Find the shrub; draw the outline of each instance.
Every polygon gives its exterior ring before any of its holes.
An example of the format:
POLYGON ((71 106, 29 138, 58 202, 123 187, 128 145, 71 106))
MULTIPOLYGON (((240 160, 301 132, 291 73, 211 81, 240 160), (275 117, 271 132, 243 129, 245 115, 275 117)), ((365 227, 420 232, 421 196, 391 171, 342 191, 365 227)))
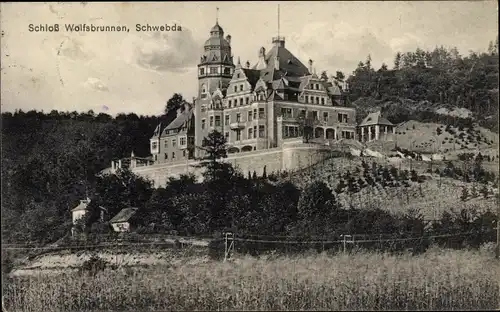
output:
POLYGON ((466 201, 469 195, 468 191, 466 187, 463 187, 462 190, 460 198, 462 201, 466 201))
POLYGON ((101 258, 96 254, 93 254, 90 258, 83 263, 81 269, 86 272, 93 274, 95 274, 100 271, 103 271, 109 264, 108 262, 101 258))

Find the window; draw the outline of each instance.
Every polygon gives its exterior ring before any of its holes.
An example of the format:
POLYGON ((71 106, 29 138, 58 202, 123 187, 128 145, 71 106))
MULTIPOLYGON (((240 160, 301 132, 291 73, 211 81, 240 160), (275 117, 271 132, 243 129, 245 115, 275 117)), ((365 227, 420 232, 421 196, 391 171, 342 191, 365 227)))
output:
POLYGON ((174 147, 175 149, 176 145, 176 139, 172 139, 172 147, 174 147))
POLYGON ((253 128, 248 128, 248 139, 252 139, 253 133, 253 128))
POLYGON ((249 104, 249 99, 247 96, 245 99, 245 103, 248 104, 249 104))
POLYGON ((215 125, 216 127, 220 127, 221 125, 221 116, 215 116, 215 125))
POLYGON ((210 67, 210 74, 217 74, 218 72, 218 68, 216 67, 210 67))
POLYGON ((283 117, 290 118, 292 117, 292 109, 290 108, 281 108, 281 113, 283 117))
POLYGON ((168 160, 168 153, 165 153, 164 156, 165 160, 168 160))
POLYGON ((234 86, 234 92, 237 92, 238 91, 237 86, 234 86))
POLYGON ((187 156, 186 155, 186 150, 183 150, 183 157, 187 156))
POLYGON ((309 101, 309 96, 305 96, 305 103, 308 103, 309 101))
POLYGON ((238 80, 240 78, 240 74, 238 72, 237 77, 238 80))
POLYGON ((302 109, 301 111, 300 109, 300 115, 301 117, 305 117, 306 115, 306 110, 302 109))
POLYGON ((323 112, 323 121, 327 122, 329 118, 329 113, 327 112, 323 112))
POLYGON ((202 119, 201 128, 204 129, 205 129, 206 124, 206 120, 204 119, 202 119))
POLYGON ((321 104, 324 105, 325 105, 325 99, 323 98, 321 98, 321 104))
POLYGON ((240 98, 239 101, 240 106, 244 105, 243 104, 243 98, 240 98))
POLYGON ((232 104, 232 100, 228 100, 228 107, 231 108, 232 104))
POLYGON ((241 140, 241 130, 237 129, 239 130, 236 130, 236 139, 237 141, 241 140))
POLYGON ((243 91, 244 86, 242 85, 244 84, 240 85, 240 91, 243 91))
POLYGON ((175 152, 172 152, 172 159, 175 159, 175 152))
POLYGON ((347 114, 339 113, 338 116, 338 122, 345 123, 349 122, 348 121, 348 116, 347 114))
POLYGON ((214 116, 210 116, 210 120, 209 125, 211 127, 213 127, 214 123, 214 116))
POLYGON ((316 90, 319 90, 319 84, 315 84, 316 90))
POLYGON ((230 123, 230 115, 225 115, 225 125, 229 125, 230 123))
POLYGON ((254 126, 253 129, 253 133, 255 134, 255 138, 257 138, 257 126, 254 126))
POLYGON ((259 125, 259 138, 264 138, 265 136, 265 129, 264 125, 259 125))
POLYGON ((225 132, 225 137, 226 141, 229 141, 229 132, 225 132))
POLYGON ((239 122, 241 122, 241 113, 237 113, 236 117, 236 121, 239 122))
POLYGON ((200 68, 200 75, 205 75, 205 69, 204 68, 200 68))
POLYGON ((164 148, 168 148, 168 140, 165 140, 164 143, 164 148))
POLYGON ((252 121, 252 111, 250 111, 252 110, 248 111, 248 116, 247 121, 252 121))
POLYGON ((179 140, 181 146, 185 146, 187 142, 185 137, 181 137, 179 140))
POLYGON ((312 111, 312 116, 314 120, 318 120, 319 119, 318 116, 318 111, 312 111))
POLYGON ((231 72, 230 68, 224 68, 224 73, 225 75, 229 75, 231 72))
POLYGON ((253 112, 253 119, 257 119, 257 109, 254 109, 253 112))
POLYGON ((157 155, 154 155, 154 161, 157 161, 157 155))
POLYGON ((283 137, 285 138, 289 138, 298 137, 299 133, 299 128, 296 126, 284 126, 283 129, 283 137))
POLYGON ((319 104, 319 97, 316 97, 316 104, 319 104))
POLYGON ((264 117, 264 108, 259 108, 259 119, 263 119, 264 117))
POLYGON ((158 147, 158 143, 156 142, 152 142, 151 144, 151 148, 154 150, 156 150, 158 147))

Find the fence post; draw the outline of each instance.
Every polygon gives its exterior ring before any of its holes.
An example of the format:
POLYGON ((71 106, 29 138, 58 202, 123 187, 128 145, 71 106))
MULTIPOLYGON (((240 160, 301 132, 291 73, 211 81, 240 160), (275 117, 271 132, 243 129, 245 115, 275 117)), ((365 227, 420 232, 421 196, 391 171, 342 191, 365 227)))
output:
POLYGON ((343 252, 346 253, 346 243, 354 243, 354 241, 352 235, 341 235, 342 238, 343 236, 343 252), (352 239, 348 241, 347 238, 352 239))
POLYGON ((234 236, 232 232, 226 232, 224 233, 225 237, 225 247, 224 258, 224 262, 228 259, 229 259, 231 255, 234 250, 234 236))

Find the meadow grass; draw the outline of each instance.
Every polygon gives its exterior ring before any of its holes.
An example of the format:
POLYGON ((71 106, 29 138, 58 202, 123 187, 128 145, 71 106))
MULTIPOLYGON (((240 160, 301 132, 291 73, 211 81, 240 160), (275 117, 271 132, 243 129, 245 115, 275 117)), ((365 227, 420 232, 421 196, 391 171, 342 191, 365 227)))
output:
POLYGON ((329 256, 325 254, 290 257, 271 256, 256 258, 241 256, 227 262, 219 262, 211 260, 153 267, 107 269, 94 275, 75 273, 53 275, 41 274, 34 276, 12 278, 4 288, 4 301, 8 311, 81 311, 110 310, 128 311, 187 310, 386 310, 394 309, 413 310, 461 310, 494 309, 499 307, 499 287, 500 263, 489 254, 479 251, 454 251, 433 249, 419 256, 372 253, 356 253, 329 256))

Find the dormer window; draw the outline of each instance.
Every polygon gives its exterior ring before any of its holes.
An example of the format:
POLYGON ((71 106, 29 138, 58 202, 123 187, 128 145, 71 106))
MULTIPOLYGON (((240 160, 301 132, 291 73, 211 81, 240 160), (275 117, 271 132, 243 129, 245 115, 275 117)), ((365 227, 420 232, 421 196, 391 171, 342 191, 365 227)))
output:
POLYGON ((240 77, 240 74, 237 74, 237 79, 241 78, 240 77))
POLYGON ((230 68, 224 68, 224 73, 225 75, 229 75, 230 73, 230 68))

